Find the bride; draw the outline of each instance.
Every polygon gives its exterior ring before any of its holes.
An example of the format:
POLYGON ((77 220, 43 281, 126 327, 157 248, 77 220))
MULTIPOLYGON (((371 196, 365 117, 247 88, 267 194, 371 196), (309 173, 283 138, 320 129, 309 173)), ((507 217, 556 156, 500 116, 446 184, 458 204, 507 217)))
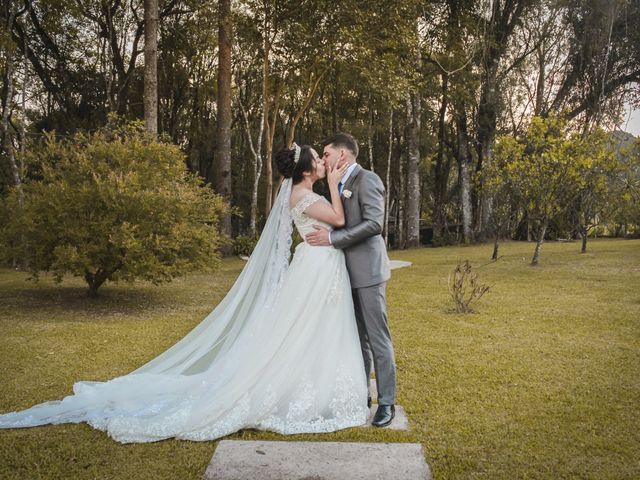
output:
POLYGON ((256 248, 231 290, 215 309, 187 335, 172 347, 133 372, 104 382, 84 381, 74 383, 73 394, 61 400, 44 402, 25 410, 0 415, 0 428, 18 428, 49 424, 86 422, 121 443, 152 442, 172 437, 200 441, 216 439, 244 428, 268 430, 284 434, 328 432, 364 424, 368 418, 367 384, 356 324, 348 275, 342 251, 331 247, 314 247, 302 241, 289 264, 293 220, 302 238, 318 223, 329 228, 344 225, 344 214, 338 191, 338 184, 347 168, 327 168, 312 147, 295 145, 277 154, 278 168, 285 178, 256 248), (311 191, 312 184, 327 174, 332 203, 311 191))

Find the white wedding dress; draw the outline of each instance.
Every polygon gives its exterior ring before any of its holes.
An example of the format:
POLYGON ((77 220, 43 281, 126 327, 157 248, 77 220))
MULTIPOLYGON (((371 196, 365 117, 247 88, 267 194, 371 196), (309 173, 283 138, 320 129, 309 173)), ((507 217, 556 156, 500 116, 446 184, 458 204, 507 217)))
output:
POLYGON ((302 237, 320 223, 303 212, 313 202, 327 200, 315 194, 308 194, 291 210, 288 205, 292 181, 285 180, 256 249, 231 290, 214 311, 178 343, 134 372, 105 382, 76 382, 72 394, 59 401, 49 401, 25 410, 0 415, 0 428, 17 428, 48 424, 86 422, 122 443, 159 441, 171 437, 199 441, 216 439, 244 428, 253 428, 287 434, 333 431, 364 424, 368 418, 367 386, 348 277, 343 252, 332 247, 314 247, 303 242, 297 246, 292 261, 288 264, 292 218, 302 237))

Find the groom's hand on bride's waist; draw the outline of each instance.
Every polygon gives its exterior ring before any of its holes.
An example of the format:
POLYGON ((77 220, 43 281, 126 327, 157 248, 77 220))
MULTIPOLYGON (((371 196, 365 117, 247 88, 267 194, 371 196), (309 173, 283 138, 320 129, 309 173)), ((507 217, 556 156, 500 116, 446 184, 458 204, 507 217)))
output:
POLYGON ((313 246, 331 246, 330 235, 329 230, 321 226, 317 225, 313 225, 315 232, 310 233, 305 236, 305 241, 309 244, 313 246))

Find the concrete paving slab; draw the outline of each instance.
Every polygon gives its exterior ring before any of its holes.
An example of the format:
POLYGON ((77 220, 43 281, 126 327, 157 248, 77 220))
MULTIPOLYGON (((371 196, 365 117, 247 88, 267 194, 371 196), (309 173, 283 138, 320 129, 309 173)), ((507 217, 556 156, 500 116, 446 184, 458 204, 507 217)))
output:
POLYGON ((205 474, 205 480, 370 480, 374 479, 395 480, 431 480, 431 475, 420 444, 414 443, 359 443, 337 442, 293 442, 224 440, 219 443, 205 474))
POLYGON ((396 260, 390 260, 390 269, 392 270, 400 268, 409 267, 412 265, 412 262, 396 260))

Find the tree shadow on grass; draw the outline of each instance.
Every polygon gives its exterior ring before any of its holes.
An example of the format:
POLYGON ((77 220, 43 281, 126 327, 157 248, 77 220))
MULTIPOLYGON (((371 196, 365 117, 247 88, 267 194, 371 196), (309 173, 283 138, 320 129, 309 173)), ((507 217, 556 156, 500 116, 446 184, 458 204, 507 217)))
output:
POLYGON ((27 280, 26 272, 16 272, 7 268, 0 268, 0 320, 13 318, 43 320, 47 315, 64 320, 76 321, 112 318, 120 318, 128 316, 148 316, 194 309, 198 310, 212 308, 221 300, 236 279, 245 263, 223 262, 220 270, 214 274, 195 272, 174 279, 170 282, 157 285, 141 280, 130 282, 108 282, 99 289, 98 296, 93 298, 88 296, 88 288, 80 278, 65 278, 63 284, 56 284, 51 275, 43 274, 37 282, 27 280))
POLYGON ((128 284, 110 285, 101 289, 97 297, 92 298, 87 295, 87 288, 79 286, 62 286, 33 284, 29 287, 15 288, 0 293, 0 301, 6 313, 11 310, 29 316, 29 312, 46 312, 53 315, 59 315, 65 313, 107 316, 112 315, 137 315, 160 310, 173 310, 180 301, 179 295, 169 294, 162 289, 151 285, 128 284))

